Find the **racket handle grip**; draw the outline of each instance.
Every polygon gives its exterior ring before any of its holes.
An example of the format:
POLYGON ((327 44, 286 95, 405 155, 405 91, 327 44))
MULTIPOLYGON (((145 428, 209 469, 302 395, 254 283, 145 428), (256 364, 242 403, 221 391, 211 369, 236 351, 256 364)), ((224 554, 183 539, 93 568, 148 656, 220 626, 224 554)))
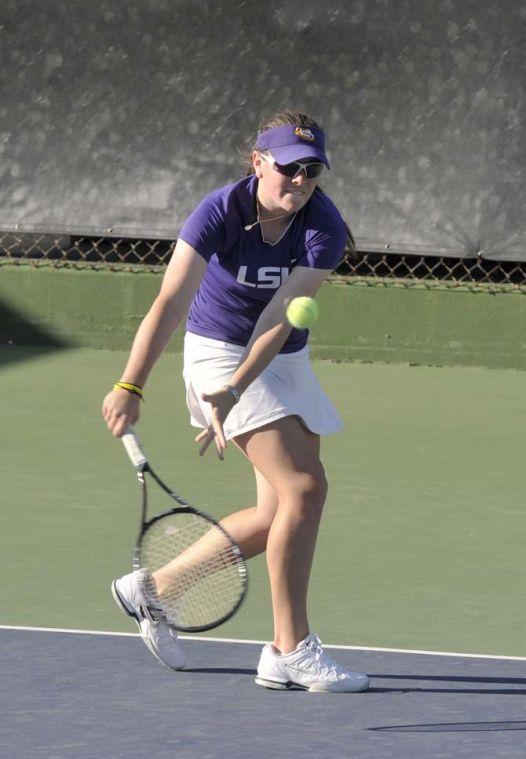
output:
POLYGON ((121 438, 121 439, 127 453, 134 467, 139 471, 143 471, 148 462, 147 458, 142 449, 139 441, 132 426, 129 424, 121 438))

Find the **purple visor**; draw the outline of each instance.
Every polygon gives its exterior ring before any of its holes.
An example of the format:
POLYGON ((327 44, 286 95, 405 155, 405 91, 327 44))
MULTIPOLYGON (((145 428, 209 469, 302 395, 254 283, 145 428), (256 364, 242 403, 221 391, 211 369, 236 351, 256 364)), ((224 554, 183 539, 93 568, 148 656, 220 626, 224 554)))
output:
POLYGON ((276 162, 282 165, 308 158, 314 158, 320 161, 330 170, 330 165, 325 153, 325 135, 321 129, 314 127, 302 127, 290 125, 272 128, 259 133, 255 146, 256 151, 269 151, 276 162))

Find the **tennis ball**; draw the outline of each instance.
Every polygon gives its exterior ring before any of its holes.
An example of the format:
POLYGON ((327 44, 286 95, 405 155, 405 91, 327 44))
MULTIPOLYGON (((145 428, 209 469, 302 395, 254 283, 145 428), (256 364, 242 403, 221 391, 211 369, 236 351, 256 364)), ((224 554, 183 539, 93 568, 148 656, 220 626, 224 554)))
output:
POLYGON ((301 329, 309 328, 317 319, 319 311, 317 301, 313 298, 304 296, 295 298, 289 303, 286 312, 287 319, 292 326, 301 329))

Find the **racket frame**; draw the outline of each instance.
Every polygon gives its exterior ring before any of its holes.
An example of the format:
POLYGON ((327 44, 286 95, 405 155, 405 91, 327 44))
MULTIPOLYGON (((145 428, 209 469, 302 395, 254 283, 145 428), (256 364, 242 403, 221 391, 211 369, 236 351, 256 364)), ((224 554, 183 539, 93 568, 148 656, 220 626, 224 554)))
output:
MULTIPOLYGON (((165 484, 152 468, 143 453, 141 460, 137 462, 130 456, 134 464, 141 491, 141 526, 136 541, 133 554, 133 570, 141 569, 141 545, 143 537, 148 529, 155 523, 168 516, 185 513, 195 515, 205 520, 213 526, 221 531, 231 546, 241 582, 241 593, 235 605, 221 618, 209 624, 196 626, 188 626, 176 625, 167 621, 166 624, 179 632, 203 632, 220 626, 234 615, 245 600, 248 590, 248 574, 244 557, 239 547, 228 533, 214 518, 190 505, 187 501, 165 484), (149 475, 166 494, 176 502, 178 506, 163 511, 148 519, 147 515, 148 507, 148 489, 145 474, 149 475)), ((132 434, 138 444, 135 434, 129 426, 126 433, 132 434)), ((128 446, 124 447, 129 452, 128 446)))

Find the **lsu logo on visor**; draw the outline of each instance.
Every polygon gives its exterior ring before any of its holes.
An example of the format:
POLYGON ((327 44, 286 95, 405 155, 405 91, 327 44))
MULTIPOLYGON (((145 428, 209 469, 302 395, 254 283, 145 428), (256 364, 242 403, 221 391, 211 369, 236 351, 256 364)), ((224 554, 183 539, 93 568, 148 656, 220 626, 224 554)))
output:
POLYGON ((300 127, 296 127, 294 134, 302 139, 307 140, 311 142, 315 140, 315 137, 310 129, 300 127))

